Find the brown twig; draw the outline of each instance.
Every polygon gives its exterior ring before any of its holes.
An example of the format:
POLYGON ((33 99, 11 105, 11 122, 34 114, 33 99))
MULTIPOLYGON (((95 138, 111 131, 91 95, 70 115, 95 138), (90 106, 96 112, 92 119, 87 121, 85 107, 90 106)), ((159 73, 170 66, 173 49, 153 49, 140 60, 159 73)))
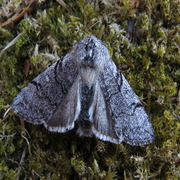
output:
POLYGON ((31 5, 36 1, 34 0, 30 0, 29 5, 25 8, 22 10, 18 12, 9 19, 3 23, 1 24, 0 25, 1 27, 5 27, 8 26, 13 23, 16 22, 26 14, 24 13, 30 12, 32 10, 31 5))

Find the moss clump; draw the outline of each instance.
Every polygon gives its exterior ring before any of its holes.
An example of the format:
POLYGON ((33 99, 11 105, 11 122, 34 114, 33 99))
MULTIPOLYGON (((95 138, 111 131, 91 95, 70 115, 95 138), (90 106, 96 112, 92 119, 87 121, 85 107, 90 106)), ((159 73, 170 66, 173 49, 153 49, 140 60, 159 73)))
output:
MULTIPOLYGON (((81 179, 174 179, 178 179, 179 173, 178 167, 179 157, 179 132, 180 126, 179 119, 180 115, 179 96, 180 63, 179 58, 179 14, 178 10, 179 4, 177 0, 151 1, 148 0, 140 1, 140 6, 135 9, 131 8, 130 1, 91 1, 85 0, 73 1, 67 0, 64 5, 62 1, 38 1, 30 7, 34 10, 28 13, 28 17, 17 21, 7 26, 0 29, 0 47, 1 51, 0 58, 0 141, 0 179, 81 179), (90 34, 94 34, 106 44, 113 59, 120 68, 144 104, 150 116, 155 130, 156 138, 155 142, 145 147, 132 147, 123 143, 118 145, 100 141, 94 138, 80 138, 75 135, 75 129, 65 134, 51 133, 41 126, 34 126, 19 120, 19 117, 9 112, 3 119, 3 115, 8 108, 12 100, 23 87, 59 57, 67 53, 76 42, 90 34), (136 20, 134 29, 135 31, 133 41, 129 41, 126 30, 128 22, 132 18, 136 20), (27 77, 24 72, 24 65, 27 60, 30 64, 30 70, 26 71, 27 77), (8 47, 9 42, 13 43, 8 47), (16 37, 16 41, 12 41, 16 37)), ((26 5, 19 0, 14 2, 17 6, 0 2, 1 7, 0 11, 3 12, 3 7, 15 13, 26 5)), ((3 13, 1 13, 0 21, 1 23, 11 17, 3 13)))

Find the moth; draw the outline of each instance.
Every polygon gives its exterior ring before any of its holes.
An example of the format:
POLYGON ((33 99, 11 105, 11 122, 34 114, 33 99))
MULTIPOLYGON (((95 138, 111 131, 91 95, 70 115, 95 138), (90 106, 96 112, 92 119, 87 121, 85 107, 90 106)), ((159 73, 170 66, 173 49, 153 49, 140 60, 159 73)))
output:
POLYGON ((102 41, 92 35, 80 41, 79 41, 69 53, 49 67, 24 88, 21 91, 14 99, 11 105, 12 109, 19 115, 28 122, 34 124, 43 124, 50 131, 55 132, 64 133, 74 128, 76 122, 78 125, 77 133, 81 136, 94 136, 100 140, 107 141, 118 144, 123 141, 131 145, 145 145, 152 142, 154 139, 154 132, 148 117, 142 104, 119 69, 116 66, 110 57, 108 50, 102 41))

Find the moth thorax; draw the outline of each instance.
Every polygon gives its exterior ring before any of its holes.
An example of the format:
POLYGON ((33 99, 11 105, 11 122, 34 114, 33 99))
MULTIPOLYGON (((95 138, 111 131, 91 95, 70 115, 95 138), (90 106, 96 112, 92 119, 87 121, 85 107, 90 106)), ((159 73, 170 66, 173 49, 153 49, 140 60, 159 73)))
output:
POLYGON ((82 68, 80 74, 81 72, 81 78, 83 83, 84 83, 89 87, 90 87, 96 83, 98 76, 98 71, 97 71, 94 69, 88 67, 86 68, 82 68))

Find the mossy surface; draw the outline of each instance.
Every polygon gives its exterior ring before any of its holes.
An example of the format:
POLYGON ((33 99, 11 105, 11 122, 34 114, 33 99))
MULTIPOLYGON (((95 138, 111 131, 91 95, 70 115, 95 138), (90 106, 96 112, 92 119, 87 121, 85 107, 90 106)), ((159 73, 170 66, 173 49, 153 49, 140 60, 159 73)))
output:
MULTIPOLYGON (((128 0, 119 1, 102 0, 96 1, 82 0, 74 1, 70 0, 64 1, 39 1, 34 2, 30 7, 32 11, 27 11, 26 18, 22 18, 8 25, 0 28, 0 142, 0 179, 39 179, 43 180, 50 179, 56 180, 63 179, 161 179, 179 179, 179 163, 180 157, 179 152, 180 106, 180 47, 179 25, 180 15, 178 11, 179 5, 178 0, 151 0, 140 1, 139 7, 133 9, 128 0), (81 138, 76 135, 76 129, 64 134, 54 133, 49 132, 42 126, 36 126, 25 122, 12 112, 7 113, 5 117, 3 116, 16 94, 41 72, 60 57, 70 51, 75 43, 91 34, 95 35, 105 43, 108 48, 113 60, 123 73, 143 103, 150 117, 155 131, 156 139, 152 144, 141 147, 136 147, 130 146, 124 143, 117 145, 92 138, 81 138), (134 36, 130 41, 126 32, 128 21, 133 18, 135 19, 134 36), (11 41, 17 37, 15 43, 11 41), (10 47, 6 46, 12 42, 10 47)), ((3 23, 11 17, 8 13, 4 13, 3 8, 10 13, 16 12, 20 9, 27 6, 20 0, 16 0, 8 4, 3 1, 0 2, 0 22, 3 23)))

